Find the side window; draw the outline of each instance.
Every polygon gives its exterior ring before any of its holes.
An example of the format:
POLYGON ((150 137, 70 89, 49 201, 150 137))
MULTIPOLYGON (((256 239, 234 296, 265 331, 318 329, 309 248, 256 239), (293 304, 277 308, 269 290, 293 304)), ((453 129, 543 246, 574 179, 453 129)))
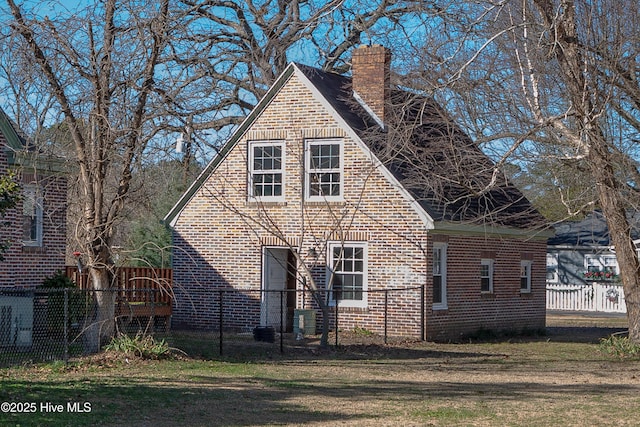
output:
POLYGON ((593 254, 591 255, 585 255, 584 261, 586 270, 584 275, 586 280, 613 280, 619 273, 619 268, 616 256, 614 255, 593 254))
POLYGON ((447 307, 447 280, 446 269, 447 245, 442 243, 434 243, 433 252, 433 307, 437 309, 443 309, 447 307))
POLYGON ((480 273, 481 293, 493 293, 493 281, 494 259, 481 259, 480 273))
POLYGON ((284 142, 251 142, 249 146, 249 196, 257 199, 278 201, 284 199, 284 142))
POLYGON ((334 304, 337 303, 341 306, 366 307, 367 303, 366 291, 367 289, 367 274, 366 270, 367 258, 367 251, 366 244, 362 243, 349 243, 339 244, 329 244, 329 286, 331 290, 331 299, 334 304))
POLYGON ((520 285, 520 291, 523 293, 527 293, 531 292, 531 276, 532 272, 531 268, 532 266, 532 262, 528 260, 521 260, 520 285))
POLYGON ((341 141, 329 140, 311 140, 307 142, 305 165, 306 174, 305 179, 305 196, 307 200, 339 200, 343 196, 342 147, 341 141))
POLYGON ((23 202, 23 245, 28 246, 42 246, 43 238, 43 198, 39 187, 35 185, 24 185, 22 204, 23 202))

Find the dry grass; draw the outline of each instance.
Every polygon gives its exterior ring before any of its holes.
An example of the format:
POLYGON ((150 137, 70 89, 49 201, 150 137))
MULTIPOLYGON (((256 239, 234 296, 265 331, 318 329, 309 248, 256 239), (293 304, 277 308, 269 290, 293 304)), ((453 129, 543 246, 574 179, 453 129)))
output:
POLYGON ((637 425, 640 414, 640 361, 618 361, 599 352, 596 335, 606 335, 610 330, 579 327, 567 319, 550 323, 549 336, 517 339, 499 342, 475 342, 463 344, 405 343, 385 345, 370 337, 364 342, 321 353, 310 347, 285 356, 274 353, 269 360, 222 361, 188 359, 164 361, 119 360, 80 362, 68 368, 54 367, 25 368, 0 371, 5 399, 59 400, 85 398, 92 402, 92 413, 61 417, 30 414, 0 418, 0 424, 38 425, 239 426, 283 425, 350 426, 609 426, 637 425))

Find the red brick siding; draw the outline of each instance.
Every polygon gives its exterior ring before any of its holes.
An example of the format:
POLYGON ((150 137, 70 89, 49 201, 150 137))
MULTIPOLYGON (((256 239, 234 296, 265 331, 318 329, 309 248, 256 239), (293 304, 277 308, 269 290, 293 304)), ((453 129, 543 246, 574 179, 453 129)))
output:
MULTIPOLYGON (((368 260, 368 292, 366 308, 340 308, 339 328, 349 329, 357 326, 381 333, 384 328, 384 289, 417 287, 430 282, 430 242, 425 224, 407 201, 382 173, 371 166, 371 160, 294 75, 181 212, 174 227, 174 274, 176 301, 173 320, 175 325, 207 329, 215 328, 218 323, 218 289, 259 290, 261 285, 262 245, 282 245, 276 235, 286 240, 304 257, 319 287, 323 287, 326 276, 326 242, 332 240, 367 242, 368 260), (311 137, 338 137, 344 142, 344 203, 302 203, 303 141, 311 137), (281 140, 286 142, 285 203, 260 204, 247 201, 247 145, 251 140, 281 140), (266 230, 259 226, 267 215, 278 229, 266 230), (306 255, 313 247, 319 254, 316 263, 306 255)), ((531 297, 519 295, 520 256, 506 261, 524 247, 541 251, 534 260, 534 274, 541 273, 544 264, 544 244, 461 236, 450 238, 449 261, 449 311, 432 313, 428 288, 427 295, 427 325, 430 337, 436 338, 476 329, 481 326, 507 327, 516 320, 526 326, 540 323, 540 318, 533 321, 519 320, 527 316, 537 316, 544 308, 543 273, 536 276, 531 297), (475 264, 481 249, 497 251, 494 300, 481 299, 475 264)), ((387 332, 391 335, 420 336, 420 296, 418 290, 389 294, 387 332)), ((257 325, 260 319, 259 296, 238 292, 232 316, 224 321, 228 326, 257 325)))
MULTIPOLYGON (((66 179, 59 176, 49 176, 30 170, 20 170, 22 183, 27 184, 37 183, 42 188, 44 203, 43 226, 43 242, 42 247, 22 247, 22 205, 20 201, 17 207, 9 211, 3 220, 9 223, 0 227, 0 239, 5 242, 10 241, 10 247, 4 255, 5 260, 0 263, 0 286, 13 286, 30 287, 40 285, 45 277, 50 276, 59 270, 63 270, 65 265, 67 189, 66 179)), ((0 149, 0 173, 5 174, 9 167, 5 151, 0 149)), ((5 147, 4 137, 0 133, 0 146, 5 147)))
MULTIPOLYGON (((449 236, 447 251, 447 288, 448 310, 433 310, 431 303, 426 304, 430 313, 427 318, 427 334, 432 339, 456 339, 480 329, 507 330, 539 329, 545 326, 546 295, 545 290, 546 260, 546 241, 528 241, 512 238, 449 236), (480 259, 491 252, 495 253, 493 294, 480 293, 480 259), (521 293, 520 288, 520 259, 530 259, 532 263, 532 288, 530 293, 521 293)), ((427 301, 431 301, 430 287, 428 287, 427 301)))

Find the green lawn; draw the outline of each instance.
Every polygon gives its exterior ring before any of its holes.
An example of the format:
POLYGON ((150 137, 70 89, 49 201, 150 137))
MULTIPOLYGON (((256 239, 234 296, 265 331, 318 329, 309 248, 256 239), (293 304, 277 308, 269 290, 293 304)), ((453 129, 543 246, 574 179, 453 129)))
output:
MULTIPOLYGON (((173 360, 147 361, 107 354, 74 362, 67 366, 61 363, 0 369, 1 402, 11 402, 15 411, 20 403, 35 406, 35 413, 0 412, 0 425, 41 426, 183 426, 336 425, 363 426, 608 426, 637 425, 640 415, 640 360, 621 361, 601 353, 598 344, 557 340, 552 336, 505 342, 457 344, 407 343, 386 346, 374 343, 344 346, 338 349, 320 351, 315 347, 303 348, 282 357, 277 350, 257 358, 247 353, 231 355, 225 360, 209 360, 185 357, 173 360)), ((174 336, 171 340, 194 354, 199 342, 193 336, 174 336)))

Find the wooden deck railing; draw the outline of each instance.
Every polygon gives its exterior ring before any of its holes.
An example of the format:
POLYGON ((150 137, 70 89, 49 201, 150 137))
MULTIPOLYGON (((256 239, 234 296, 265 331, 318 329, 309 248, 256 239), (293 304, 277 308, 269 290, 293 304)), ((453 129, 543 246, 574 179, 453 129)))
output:
MULTIPOLYGON (((116 300, 118 314, 130 314, 134 316, 144 316, 149 315, 166 316, 171 315, 173 296, 172 288, 173 282, 173 269, 159 269, 140 267, 117 267, 114 272, 112 288, 117 291, 116 300)), ((66 266, 65 275, 70 278, 82 289, 91 289, 90 276, 85 272, 79 273, 77 266, 66 266)))

